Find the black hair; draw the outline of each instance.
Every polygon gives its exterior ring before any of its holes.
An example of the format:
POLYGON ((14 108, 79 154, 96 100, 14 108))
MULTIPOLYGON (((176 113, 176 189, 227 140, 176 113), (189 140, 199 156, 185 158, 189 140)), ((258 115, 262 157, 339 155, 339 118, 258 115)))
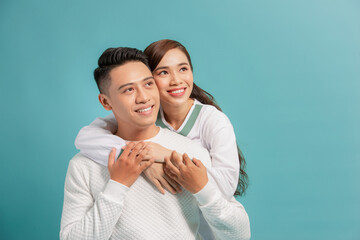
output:
POLYGON ((135 48, 121 47, 116 48, 109 48, 104 51, 100 57, 98 61, 98 67, 94 71, 94 77, 98 87, 100 93, 107 94, 107 92, 111 82, 110 76, 109 74, 111 70, 126 63, 134 61, 138 61, 143 63, 150 69, 148 62, 148 58, 142 51, 135 48))

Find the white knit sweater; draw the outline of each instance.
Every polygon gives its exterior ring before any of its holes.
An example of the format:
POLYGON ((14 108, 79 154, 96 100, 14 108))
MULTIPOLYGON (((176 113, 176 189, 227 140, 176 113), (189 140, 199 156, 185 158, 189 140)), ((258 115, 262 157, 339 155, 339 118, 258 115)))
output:
MULTIPOLYGON (((217 110, 214 106, 203 104, 195 99, 193 104, 180 128, 176 130, 172 128, 170 124, 166 122, 162 108, 160 108, 158 122, 159 126, 165 125, 165 127, 186 137, 201 145, 209 151, 212 162, 212 167, 207 169, 209 174, 215 181, 219 189, 227 199, 231 199, 237 187, 239 176, 239 167, 240 169, 236 140, 232 124, 223 112, 217 110), (197 116, 194 109, 199 106, 203 106, 197 116), (184 135, 184 130, 190 126, 191 131, 184 135), (191 119, 196 121, 192 123, 191 119)), ((75 141, 75 145, 80 151, 80 153, 101 164, 107 167, 107 161, 109 153, 114 146, 117 150, 117 156, 122 148, 125 144, 124 140, 113 134, 117 131, 117 122, 114 115, 111 114, 104 118, 97 118, 88 126, 83 127, 78 134, 75 141)))
MULTIPOLYGON (((201 191, 193 195, 186 191, 173 195, 169 193, 161 195, 147 179, 140 175, 136 182, 129 188, 110 179, 107 168, 79 154, 70 161, 65 183, 64 203, 61 224, 60 239, 67 239, 193 239, 202 239, 198 232, 200 218, 202 213, 217 238, 222 239, 250 239, 250 232, 249 219, 242 205, 234 199, 228 201, 223 198, 211 180, 201 191)), ((157 136, 149 140, 160 144, 168 148, 176 150, 181 153, 186 152, 202 161, 206 165, 210 164, 209 154, 201 147, 195 144, 190 140, 165 129, 161 129, 157 136)))

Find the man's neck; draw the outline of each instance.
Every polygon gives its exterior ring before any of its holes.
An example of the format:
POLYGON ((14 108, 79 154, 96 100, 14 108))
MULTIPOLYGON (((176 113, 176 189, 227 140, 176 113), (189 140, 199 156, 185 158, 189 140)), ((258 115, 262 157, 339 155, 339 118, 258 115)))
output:
POLYGON ((159 127, 158 127, 154 124, 150 126, 141 128, 142 127, 136 128, 132 126, 125 126, 118 123, 118 128, 116 133, 114 134, 116 135, 123 139, 127 141, 141 141, 149 139, 155 137, 158 133, 160 129, 159 127))

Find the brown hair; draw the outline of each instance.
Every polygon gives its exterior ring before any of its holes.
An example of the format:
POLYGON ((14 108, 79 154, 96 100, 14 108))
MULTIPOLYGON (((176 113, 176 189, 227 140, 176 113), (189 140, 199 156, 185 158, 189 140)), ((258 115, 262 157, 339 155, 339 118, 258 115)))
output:
MULTIPOLYGON (((184 46, 180 43, 174 40, 165 39, 154 42, 147 47, 143 52, 148 56, 149 60, 149 64, 151 71, 154 71, 156 67, 159 63, 165 54, 170 50, 176 48, 182 51, 186 56, 189 62, 192 72, 193 68, 190 56, 188 52, 184 46)), ((243 195, 247 189, 248 183, 248 177, 245 171, 246 162, 244 157, 238 146, 238 155, 240 166, 240 173, 237 187, 236 191, 233 195, 243 195)), ((211 105, 215 107, 220 111, 222 111, 215 101, 214 97, 212 95, 201 88, 194 83, 192 92, 190 98, 197 99, 200 103, 211 105)))

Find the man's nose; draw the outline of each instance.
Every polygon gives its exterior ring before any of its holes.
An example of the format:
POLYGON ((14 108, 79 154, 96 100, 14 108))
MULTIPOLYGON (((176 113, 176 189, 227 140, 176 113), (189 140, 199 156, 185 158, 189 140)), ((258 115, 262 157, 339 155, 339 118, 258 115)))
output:
POLYGON ((148 95, 144 89, 138 89, 136 99, 136 103, 145 103, 149 101, 150 99, 148 95))

